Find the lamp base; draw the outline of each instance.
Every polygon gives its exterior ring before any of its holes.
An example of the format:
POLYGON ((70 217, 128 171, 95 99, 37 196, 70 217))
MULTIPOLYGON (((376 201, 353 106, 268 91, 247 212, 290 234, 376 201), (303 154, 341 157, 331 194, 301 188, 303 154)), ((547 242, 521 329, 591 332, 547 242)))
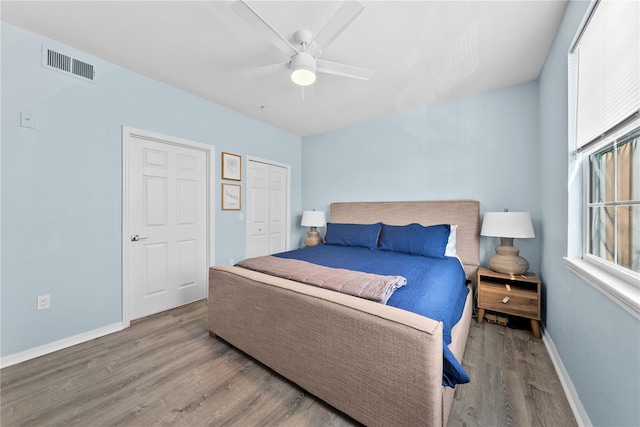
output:
POLYGON ((489 262, 489 267, 494 271, 505 274, 518 275, 522 275, 529 269, 529 264, 527 260, 519 255, 519 249, 513 245, 513 238, 501 238, 501 245, 496 247, 496 254, 490 257, 489 262))
POLYGON ((307 237, 304 241, 305 246, 309 247, 310 246, 315 246, 323 243, 323 239, 322 238, 317 230, 317 227, 311 227, 307 237))

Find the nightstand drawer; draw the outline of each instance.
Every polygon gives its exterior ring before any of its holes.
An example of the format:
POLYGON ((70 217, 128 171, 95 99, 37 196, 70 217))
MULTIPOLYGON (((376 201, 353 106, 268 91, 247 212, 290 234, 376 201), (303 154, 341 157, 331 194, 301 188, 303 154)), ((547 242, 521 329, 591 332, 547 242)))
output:
POLYGON ((535 293, 514 289, 510 291, 504 286, 500 285, 486 285, 479 287, 478 294, 478 305, 479 307, 500 312, 539 320, 538 307, 538 295, 535 293))

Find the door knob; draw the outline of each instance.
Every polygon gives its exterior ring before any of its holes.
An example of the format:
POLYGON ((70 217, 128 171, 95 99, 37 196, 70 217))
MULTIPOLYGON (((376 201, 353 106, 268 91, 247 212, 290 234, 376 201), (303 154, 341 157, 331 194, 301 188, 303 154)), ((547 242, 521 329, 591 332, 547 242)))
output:
POLYGON ((141 237, 138 235, 133 235, 135 236, 131 236, 131 241, 136 241, 148 239, 148 237, 141 237))

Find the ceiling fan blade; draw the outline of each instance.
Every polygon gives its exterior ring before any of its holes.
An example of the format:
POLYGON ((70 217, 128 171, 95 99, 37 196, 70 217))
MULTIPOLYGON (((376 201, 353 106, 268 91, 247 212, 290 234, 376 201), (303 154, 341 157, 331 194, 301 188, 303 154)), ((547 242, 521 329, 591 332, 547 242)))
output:
POLYGON ((349 25, 364 9, 364 5, 356 0, 346 0, 338 10, 319 32, 311 43, 315 42, 319 49, 324 49, 330 45, 349 25))
POLYGON ((272 27, 253 9, 243 0, 236 0, 231 4, 231 9, 266 39, 288 56, 291 56, 299 52, 291 43, 272 27))
POLYGON ((316 65, 316 70, 319 72, 364 80, 369 80, 375 72, 372 70, 324 60, 317 60, 316 65))
POLYGON ((286 71, 290 70, 290 62, 286 62, 284 63, 274 64, 255 68, 238 71, 240 72, 238 73, 248 78, 252 78, 261 76, 282 71, 286 71))

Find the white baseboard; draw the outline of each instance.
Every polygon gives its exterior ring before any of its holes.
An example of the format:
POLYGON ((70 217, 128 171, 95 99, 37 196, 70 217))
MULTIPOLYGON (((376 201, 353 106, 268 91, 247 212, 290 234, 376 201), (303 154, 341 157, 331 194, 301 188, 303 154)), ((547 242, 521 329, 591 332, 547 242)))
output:
POLYGON ((123 326, 122 321, 114 324, 86 332, 51 343, 36 347, 17 353, 0 358, 0 368, 6 367, 32 359, 69 347, 122 330, 123 326))
POLYGON ((589 418, 580 400, 576 390, 568 374, 553 342, 546 329, 542 337, 542 338, 555 368, 564 391, 577 423, 580 427, 588 427, 592 426, 589 418))

